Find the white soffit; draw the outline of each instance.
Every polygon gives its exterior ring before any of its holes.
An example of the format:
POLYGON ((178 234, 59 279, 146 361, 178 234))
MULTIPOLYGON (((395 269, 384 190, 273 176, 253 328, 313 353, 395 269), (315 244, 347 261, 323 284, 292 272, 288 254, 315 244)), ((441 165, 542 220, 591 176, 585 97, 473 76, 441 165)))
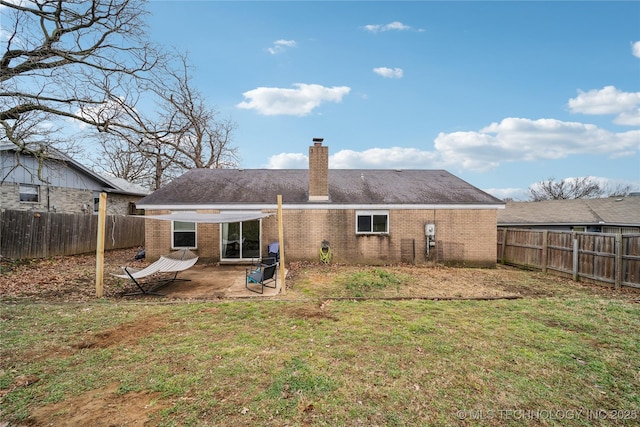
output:
POLYGON ((215 214, 209 213, 181 212, 176 212, 166 215, 151 215, 143 217, 146 219, 150 219, 170 221, 190 222, 199 223, 231 223, 255 220, 270 216, 271 214, 266 214, 258 212, 226 213, 215 214))

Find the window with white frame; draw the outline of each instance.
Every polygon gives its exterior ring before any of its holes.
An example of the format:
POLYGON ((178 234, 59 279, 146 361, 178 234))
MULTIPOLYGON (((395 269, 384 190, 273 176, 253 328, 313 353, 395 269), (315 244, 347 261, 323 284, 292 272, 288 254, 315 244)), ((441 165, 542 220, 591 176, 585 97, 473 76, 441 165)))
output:
POLYGON ((389 232, 389 215, 388 211, 356 211, 356 234, 385 234, 389 232))
POLYGON ((39 186, 30 184, 19 184, 19 198, 20 202, 39 202, 39 186))
POLYGON ((197 248, 196 222, 190 222, 172 221, 172 248, 176 249, 181 248, 186 248, 193 249, 197 248))

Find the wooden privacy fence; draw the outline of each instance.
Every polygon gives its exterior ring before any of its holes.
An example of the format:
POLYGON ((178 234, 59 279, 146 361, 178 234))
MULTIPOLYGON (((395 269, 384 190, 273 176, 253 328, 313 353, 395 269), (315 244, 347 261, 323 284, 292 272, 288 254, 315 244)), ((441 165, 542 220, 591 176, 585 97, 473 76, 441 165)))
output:
MULTIPOLYGON (((0 214, 0 255, 11 259, 40 258, 62 255, 72 255, 96 251, 98 219, 97 215, 15 211, 17 210, 2 210, 0 214)), ((106 216, 105 236, 105 250, 135 247, 144 245, 144 217, 110 215, 106 216)))
POLYGON ((562 231, 514 229, 502 228, 498 230, 498 259, 500 263, 538 269, 547 272, 569 275, 575 280, 587 279, 612 285, 618 288, 622 286, 640 288, 640 234, 612 234, 562 231))

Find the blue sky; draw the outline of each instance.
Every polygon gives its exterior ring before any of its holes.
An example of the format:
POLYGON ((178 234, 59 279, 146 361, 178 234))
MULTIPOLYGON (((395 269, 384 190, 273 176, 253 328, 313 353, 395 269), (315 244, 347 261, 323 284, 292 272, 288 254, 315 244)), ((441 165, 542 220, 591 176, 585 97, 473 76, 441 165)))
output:
POLYGON ((231 118, 238 126, 234 139, 244 168, 306 168, 308 148, 314 137, 322 137, 330 150, 330 168, 366 168, 445 169, 476 186, 499 197, 526 199, 528 186, 550 177, 560 179, 589 176, 611 183, 630 184, 640 192, 640 2, 526 2, 340 1, 167 1, 153 0, 149 5, 150 37, 157 42, 189 52, 195 85, 224 118, 231 118))

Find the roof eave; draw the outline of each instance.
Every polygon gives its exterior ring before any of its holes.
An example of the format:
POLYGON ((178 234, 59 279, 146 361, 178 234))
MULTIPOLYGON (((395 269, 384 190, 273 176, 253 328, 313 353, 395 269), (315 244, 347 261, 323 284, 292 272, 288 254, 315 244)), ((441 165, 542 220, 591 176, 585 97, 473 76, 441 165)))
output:
MULTIPOLYGON (((504 204, 481 203, 477 204, 468 203, 460 204, 451 203, 435 204, 348 204, 326 203, 288 203, 284 202, 282 206, 287 209, 313 210, 318 209, 337 209, 341 210, 364 209, 378 209, 382 210, 387 209, 402 209, 417 210, 440 209, 455 210, 453 209, 472 210, 493 210, 504 209, 504 204)), ((150 210, 243 210, 277 209, 277 204, 257 203, 251 203, 203 204, 154 204, 138 203, 137 207, 141 209, 150 210)))
POLYGON ((639 223, 634 224, 634 223, 605 222, 565 222, 561 223, 545 222, 502 222, 498 221, 498 226, 508 227, 513 226, 607 226, 630 227, 640 227, 639 223))
POLYGON ((140 197, 144 197, 148 195, 147 193, 141 193, 126 191, 122 190, 118 188, 104 188, 103 191, 107 193, 117 194, 122 195, 133 196, 140 197))

